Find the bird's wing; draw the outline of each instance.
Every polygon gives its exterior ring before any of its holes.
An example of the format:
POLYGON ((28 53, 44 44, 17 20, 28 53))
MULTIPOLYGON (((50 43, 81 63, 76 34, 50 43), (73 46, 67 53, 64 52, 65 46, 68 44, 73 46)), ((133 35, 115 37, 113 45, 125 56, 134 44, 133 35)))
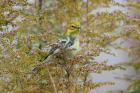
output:
POLYGON ((75 38, 69 37, 69 39, 65 45, 65 48, 67 48, 71 47, 74 43, 75 38))
POLYGON ((73 45, 74 40, 72 39, 74 38, 66 37, 64 38, 62 38, 59 40, 58 41, 56 44, 52 45, 52 47, 50 49, 48 55, 43 59, 45 60, 51 55, 55 53, 55 51, 61 47, 66 48, 67 48, 73 45))

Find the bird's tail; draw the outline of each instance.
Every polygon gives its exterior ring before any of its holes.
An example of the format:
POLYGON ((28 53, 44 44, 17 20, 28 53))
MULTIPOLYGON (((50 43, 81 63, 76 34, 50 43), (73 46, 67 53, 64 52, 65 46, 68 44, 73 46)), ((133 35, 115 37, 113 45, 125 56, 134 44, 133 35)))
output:
POLYGON ((48 53, 48 55, 44 57, 43 61, 47 60, 50 55, 48 53))
POLYGON ((44 61, 48 59, 50 55, 51 57, 52 53, 53 55, 54 53, 57 48, 51 48, 48 54, 48 55, 45 56, 43 60, 44 61))

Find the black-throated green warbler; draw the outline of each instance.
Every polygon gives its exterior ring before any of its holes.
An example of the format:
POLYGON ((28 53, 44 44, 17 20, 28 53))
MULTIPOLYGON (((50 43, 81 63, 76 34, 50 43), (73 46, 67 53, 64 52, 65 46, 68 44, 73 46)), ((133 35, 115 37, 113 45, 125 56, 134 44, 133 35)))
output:
MULTIPOLYGON (((65 48, 63 49, 71 48, 75 50, 74 52, 73 50, 74 55, 77 51, 81 50, 80 49, 79 35, 80 31, 80 22, 71 22, 68 26, 67 30, 66 31, 63 36, 64 37, 60 39, 56 45, 51 47, 48 53, 43 59, 43 61, 48 62, 50 56, 52 55, 52 56, 61 49, 59 48, 61 47, 65 48)), ((40 68, 39 67, 35 67, 32 71, 34 72, 32 73, 37 73, 38 72, 40 68)))
POLYGON ((76 51, 79 50, 80 50, 79 34, 80 32, 80 22, 71 22, 68 27, 66 32, 64 34, 64 38, 61 38, 58 42, 58 46, 52 46, 49 51, 48 54, 44 59, 44 60, 48 59, 48 57, 52 55, 57 51, 59 50, 59 45, 64 47, 65 49, 68 48, 72 48, 76 50, 76 51))

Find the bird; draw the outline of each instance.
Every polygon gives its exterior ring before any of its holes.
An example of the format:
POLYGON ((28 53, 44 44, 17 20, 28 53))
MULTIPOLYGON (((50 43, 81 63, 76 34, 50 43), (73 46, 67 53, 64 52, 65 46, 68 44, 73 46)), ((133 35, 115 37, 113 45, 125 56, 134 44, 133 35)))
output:
MULTIPOLYGON (((70 22, 70 23, 67 28, 67 29, 64 33, 62 37, 63 38, 61 38, 56 42, 58 43, 56 43, 50 47, 50 48, 47 55, 44 57, 42 61, 46 61, 44 62, 48 63, 49 57, 52 56, 58 52, 59 52, 60 48, 61 47, 62 47, 66 50, 69 48, 74 49, 76 50, 72 53, 76 54, 76 51, 77 53, 80 49, 80 46, 79 35, 81 31, 81 27, 80 22, 70 22)), ((39 67, 35 67, 32 71, 33 73, 37 73, 40 69, 39 67)))
POLYGON ((81 27, 80 22, 72 22, 68 25, 67 29, 63 35, 64 36, 60 39, 58 41, 56 44, 57 45, 52 46, 48 52, 48 54, 44 57, 44 61, 48 59, 50 56, 54 54, 58 51, 59 51, 59 48, 62 47, 65 49, 70 48, 77 50, 80 50, 79 33, 80 35, 81 27))

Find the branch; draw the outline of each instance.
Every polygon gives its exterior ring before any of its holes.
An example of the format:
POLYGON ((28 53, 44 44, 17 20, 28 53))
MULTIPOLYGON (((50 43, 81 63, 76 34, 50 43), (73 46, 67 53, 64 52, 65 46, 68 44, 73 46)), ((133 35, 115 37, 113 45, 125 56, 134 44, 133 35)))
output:
POLYGON ((48 73, 51 81, 54 89, 54 93, 57 93, 57 89, 53 78, 48 68, 48 73))

